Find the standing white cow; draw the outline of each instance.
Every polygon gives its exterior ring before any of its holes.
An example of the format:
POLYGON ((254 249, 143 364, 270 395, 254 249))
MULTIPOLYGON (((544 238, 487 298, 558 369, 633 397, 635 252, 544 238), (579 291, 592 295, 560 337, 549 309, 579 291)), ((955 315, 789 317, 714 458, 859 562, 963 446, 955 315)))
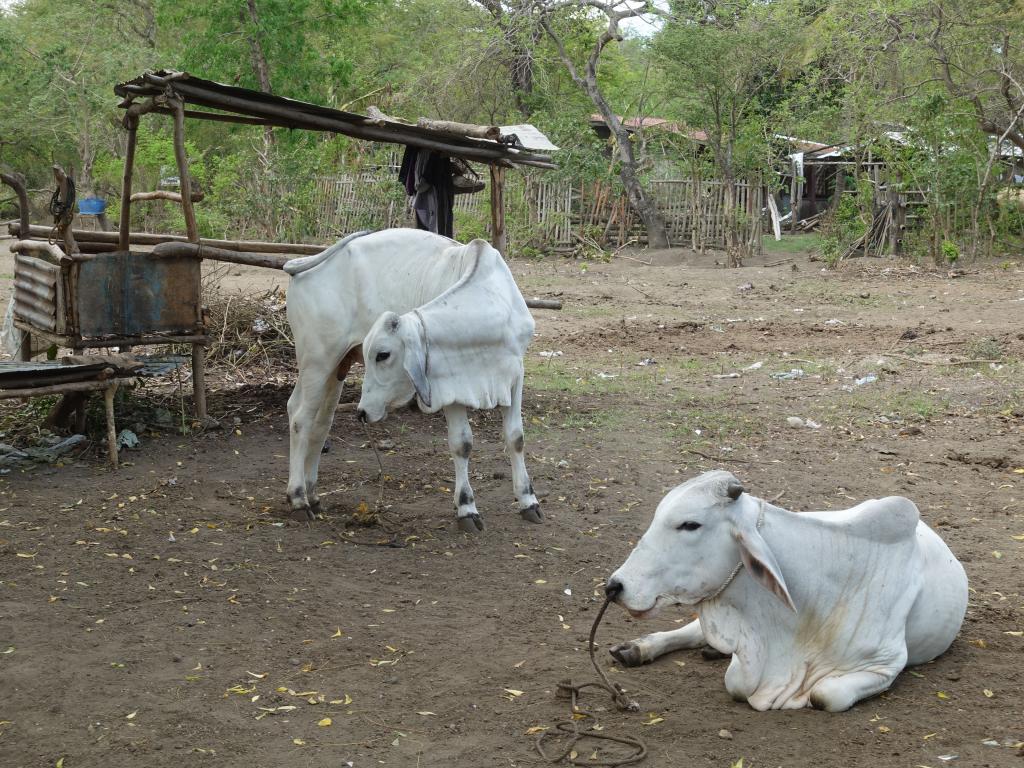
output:
POLYGON ((295 519, 312 520, 319 511, 317 480, 321 449, 332 424, 343 381, 352 363, 362 360, 360 344, 375 320, 385 311, 405 312, 426 303, 462 279, 467 265, 476 258, 461 245, 445 237, 415 229, 391 229, 373 233, 354 233, 317 255, 288 261, 283 269, 292 277, 288 291, 287 313, 294 340, 298 367, 298 380, 288 403, 290 441, 288 497, 295 519))
POLYGON ((468 533, 484 529, 468 478, 468 460, 472 447, 472 433, 466 409, 502 409, 503 432, 512 467, 513 490, 524 520, 540 523, 543 517, 525 466, 521 408, 523 385, 523 357, 534 333, 534 321, 502 256, 484 240, 475 240, 460 249, 464 271, 458 283, 428 303, 401 315, 389 311, 380 316, 362 342, 366 368, 358 413, 359 418, 373 423, 384 418, 389 410, 406 404, 415 398, 420 409, 430 414, 443 409, 448 428, 448 442, 456 472, 455 503, 459 527, 468 533))
POLYGON ((903 667, 927 662, 945 651, 958 633, 968 601, 966 572, 939 536, 920 520, 916 505, 901 496, 867 501, 847 510, 795 514, 748 495, 732 473, 707 472, 673 489, 658 506, 651 525, 623 565, 610 577, 605 592, 636 617, 652 616, 665 603, 694 607, 699 618, 680 629, 652 634, 610 649, 615 658, 629 666, 639 665, 670 651, 707 645, 733 657, 724 679, 729 694, 759 710, 813 707, 842 712, 860 700, 887 690, 903 667))

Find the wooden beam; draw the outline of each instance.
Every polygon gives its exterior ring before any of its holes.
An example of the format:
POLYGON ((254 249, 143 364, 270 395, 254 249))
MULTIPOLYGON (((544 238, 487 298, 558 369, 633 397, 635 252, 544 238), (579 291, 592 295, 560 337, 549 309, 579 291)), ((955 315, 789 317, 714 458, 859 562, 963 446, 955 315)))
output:
MULTIPOLYGON (((230 250, 263 253, 277 253, 301 255, 315 255, 329 247, 328 245, 296 243, 275 243, 260 241, 243 241, 200 238, 201 245, 230 250)), ((153 245, 169 242, 188 242, 187 237, 179 235, 139 232, 129 233, 129 244, 144 245, 153 245)), ((99 243, 119 245, 119 233, 90 230, 74 229, 75 239, 81 243, 99 243)), ((53 228, 39 225, 29 225, 28 237, 39 238, 49 238, 53 228)), ((20 226, 16 221, 8 225, 8 233, 15 236, 23 235, 20 226)))
POLYGON ((257 253, 230 250, 207 246, 201 243, 168 242, 157 245, 152 250, 151 255, 158 258, 189 258, 208 259, 260 267, 276 269, 282 269, 288 258, 277 254, 257 253))
MULTIPOLYGON (((167 190, 155 190, 157 191, 133 193, 130 198, 131 202, 147 201, 154 200, 166 200, 179 203, 183 201, 180 193, 167 190)), ((205 195, 200 191, 192 190, 191 199, 192 202, 198 202, 204 199, 205 195)))
POLYGON ((418 127, 449 134, 487 140, 498 140, 501 134, 499 126, 490 126, 471 124, 449 121, 433 120, 421 117, 417 122, 418 127))
POLYGON ((72 257, 67 254, 57 245, 49 242, 29 240, 20 240, 13 243, 9 246, 11 251, 22 254, 48 257, 52 261, 57 264, 72 261, 72 257))

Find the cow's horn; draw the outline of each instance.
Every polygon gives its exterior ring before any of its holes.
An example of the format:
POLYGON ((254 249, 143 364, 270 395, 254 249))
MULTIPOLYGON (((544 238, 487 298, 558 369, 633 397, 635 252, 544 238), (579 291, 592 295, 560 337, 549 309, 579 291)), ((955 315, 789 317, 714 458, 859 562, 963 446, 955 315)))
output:
POLYGON ((745 490, 741 483, 734 479, 729 481, 726 491, 728 498, 734 501, 738 499, 739 497, 745 490))

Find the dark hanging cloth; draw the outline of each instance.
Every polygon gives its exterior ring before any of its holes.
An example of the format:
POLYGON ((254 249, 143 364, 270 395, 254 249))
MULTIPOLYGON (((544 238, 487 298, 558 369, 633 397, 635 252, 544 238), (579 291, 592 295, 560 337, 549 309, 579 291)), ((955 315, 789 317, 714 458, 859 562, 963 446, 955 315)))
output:
POLYGON ((455 169, 449 159, 429 150, 423 150, 407 145, 399 172, 399 181, 403 184, 408 195, 413 197, 413 208, 415 212, 417 228, 454 238, 453 213, 455 189, 453 179, 455 169))

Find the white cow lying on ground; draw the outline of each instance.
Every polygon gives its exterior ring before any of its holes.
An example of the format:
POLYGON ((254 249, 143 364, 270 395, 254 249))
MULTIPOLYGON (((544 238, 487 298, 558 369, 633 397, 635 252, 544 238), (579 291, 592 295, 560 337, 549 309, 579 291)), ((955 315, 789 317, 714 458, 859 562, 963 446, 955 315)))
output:
POLYGON ((847 510, 795 514, 746 494, 740 482, 728 471, 707 472, 673 489, 658 506, 651 525, 623 565, 609 579, 605 592, 636 617, 651 616, 666 603, 694 607, 699 618, 680 629, 652 634, 610 649, 614 657, 628 666, 640 665, 670 651, 707 645, 733 657, 724 679, 728 693, 758 710, 815 707, 833 711, 846 710, 856 702, 886 690, 905 666, 925 663, 946 651, 959 631, 969 597, 965 571, 940 537, 920 520, 916 505, 901 496, 867 501, 847 510))
POLYGON ((321 451, 332 424, 343 381, 352 363, 362 360, 360 344, 375 320, 385 311, 406 312, 438 296, 461 279, 470 257, 459 243, 435 234, 415 229, 393 229, 372 233, 354 233, 317 255, 291 260, 283 268, 292 277, 288 292, 287 313, 296 348, 298 379, 288 403, 290 440, 288 497, 295 519, 312 520, 321 508, 316 486, 321 451))
POLYGON ((484 529, 468 478, 468 460, 472 447, 472 433, 466 410, 500 408, 503 416, 503 432, 512 467, 513 490, 524 519, 540 523, 543 517, 525 466, 521 407, 523 383, 523 356, 534 333, 534 321, 501 255, 482 239, 457 249, 462 272, 459 282, 433 300, 402 315, 387 311, 379 317, 362 342, 366 368, 358 413, 359 418, 373 423, 384 418, 388 411, 416 399, 420 409, 430 414, 443 409, 448 427, 448 442, 456 470, 455 499, 459 528, 470 533, 484 529))

